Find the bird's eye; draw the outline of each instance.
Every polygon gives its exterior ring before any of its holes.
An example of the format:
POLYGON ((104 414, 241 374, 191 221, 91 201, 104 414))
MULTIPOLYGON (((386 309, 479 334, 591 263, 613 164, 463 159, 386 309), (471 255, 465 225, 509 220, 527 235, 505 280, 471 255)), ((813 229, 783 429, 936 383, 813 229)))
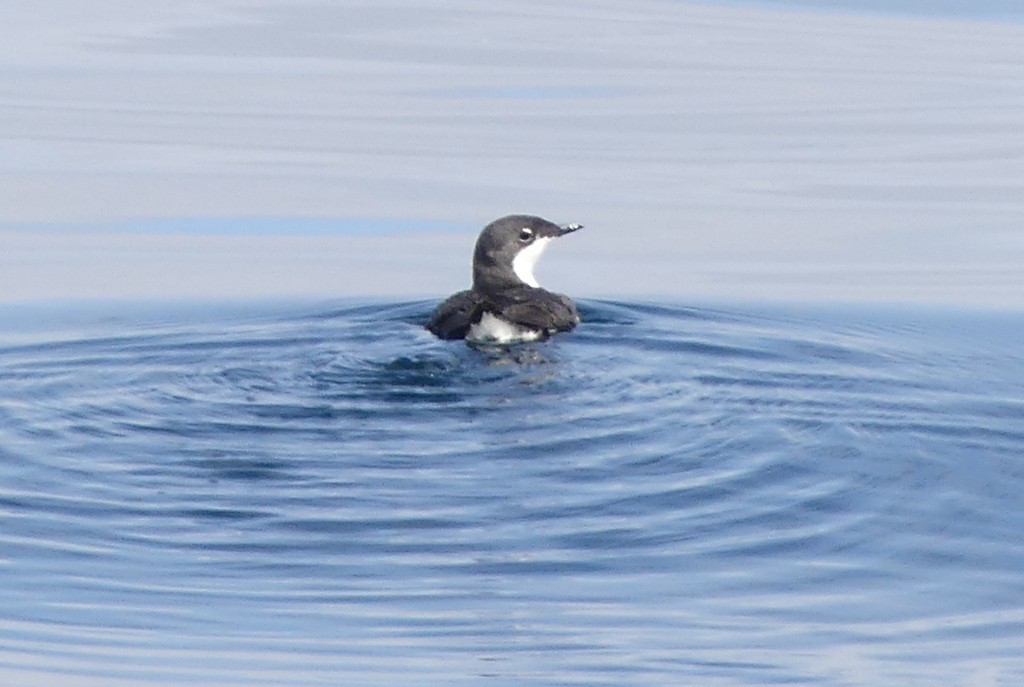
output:
POLYGON ((519 235, 519 240, 524 243, 530 242, 534 238, 534 233, 532 229, 528 227, 523 227, 519 235))

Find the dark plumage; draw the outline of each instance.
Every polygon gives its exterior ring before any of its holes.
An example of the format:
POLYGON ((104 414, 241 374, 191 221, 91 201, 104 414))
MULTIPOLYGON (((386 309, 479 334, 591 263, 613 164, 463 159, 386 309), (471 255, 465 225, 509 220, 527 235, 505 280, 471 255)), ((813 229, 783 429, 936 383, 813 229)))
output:
POLYGON ((567 296, 540 288, 533 276, 533 266, 548 241, 580 229, 579 224, 561 227, 539 217, 523 215, 513 215, 496 220, 483 229, 475 245, 473 265, 473 285, 471 289, 454 294, 439 305, 426 324, 426 328, 442 339, 467 339, 481 343, 500 343, 544 339, 555 333, 572 330, 581 320, 575 305, 567 296))

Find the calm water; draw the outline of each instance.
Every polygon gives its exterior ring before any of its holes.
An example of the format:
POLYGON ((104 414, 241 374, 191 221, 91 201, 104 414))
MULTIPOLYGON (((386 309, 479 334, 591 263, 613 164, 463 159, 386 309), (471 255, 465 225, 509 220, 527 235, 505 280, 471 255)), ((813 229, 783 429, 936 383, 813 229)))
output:
POLYGON ((0 672, 8 685, 461 685, 1018 685, 1024 683, 1024 355, 1024 317, 920 310, 714 309, 583 300, 584 325, 547 343, 487 353, 435 340, 417 326, 433 303, 419 302, 272 306, 3 309, 8 328, 0 352, 0 672))
POLYGON ((1024 209, 1024 28, 1017 2, 775 0, 770 2, 438 0, 428 8, 411 0, 186 0, 172 4, 93 0, 42 0, 5 6, 0 33, 0 686, 147 687, 158 685, 637 685, 1020 686, 1024 681, 1024 209), (466 287, 473 239, 485 222, 515 211, 588 227, 545 257, 538 275, 548 287, 580 297, 585 323, 573 334, 503 353, 438 342, 418 327, 436 301, 416 300, 466 287))
POLYGON ((541 282, 573 295, 692 303, 750 299, 934 303, 1024 309, 1024 29, 1006 0, 793 0, 785 3, 831 11, 779 10, 779 3, 710 3, 679 0, 511 0, 366 3, 358 0, 182 0, 172 5, 114 0, 39 0, 6 7, 0 37, 0 301, 67 298, 156 300, 281 297, 414 299, 464 288, 475 232, 497 217, 518 211, 586 225, 589 232, 545 257, 541 282), (901 16, 872 14, 882 5, 901 16))

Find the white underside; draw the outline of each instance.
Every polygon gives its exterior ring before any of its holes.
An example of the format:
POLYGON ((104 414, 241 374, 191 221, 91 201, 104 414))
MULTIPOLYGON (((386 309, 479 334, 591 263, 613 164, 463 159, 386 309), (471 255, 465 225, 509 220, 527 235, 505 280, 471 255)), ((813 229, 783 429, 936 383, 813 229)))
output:
POLYGON ((472 325, 466 336, 466 340, 472 343, 485 344, 507 344, 534 341, 540 338, 541 331, 528 329, 514 324, 500 318, 489 312, 485 312, 478 323, 472 325))
POLYGON ((542 237, 534 240, 534 242, 519 252, 512 261, 512 269, 519 279, 531 287, 539 288, 539 284, 534 275, 534 267, 551 239, 550 237, 542 237))

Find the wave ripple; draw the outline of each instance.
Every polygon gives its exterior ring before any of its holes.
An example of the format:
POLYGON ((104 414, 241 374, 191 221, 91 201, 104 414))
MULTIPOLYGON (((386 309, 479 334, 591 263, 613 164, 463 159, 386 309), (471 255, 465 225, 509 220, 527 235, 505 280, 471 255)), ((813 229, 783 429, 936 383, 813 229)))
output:
POLYGON ((183 313, 130 318, 76 317, 77 334, 55 328, 0 346, 0 579, 7 600, 0 615, 0 674, 8 684, 65 680, 62 684, 396 684, 477 684, 483 676, 504 684, 863 684, 951 684, 1024 682, 1024 577, 1024 466, 1022 320, 968 313, 721 310, 590 300, 578 331, 541 344, 484 352, 436 340, 417 326, 432 305, 424 302, 183 313))

